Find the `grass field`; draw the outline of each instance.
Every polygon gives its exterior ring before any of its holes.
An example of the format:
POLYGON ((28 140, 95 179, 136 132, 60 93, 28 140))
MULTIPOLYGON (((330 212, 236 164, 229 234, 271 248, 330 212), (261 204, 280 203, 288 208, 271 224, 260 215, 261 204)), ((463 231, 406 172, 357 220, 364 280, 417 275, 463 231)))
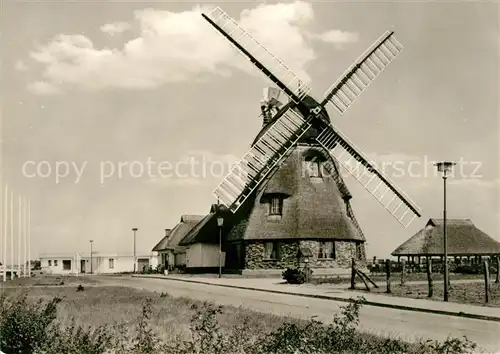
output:
MULTIPOLYGON (((449 289, 449 301, 466 304, 496 307, 500 307, 500 283, 490 282, 489 302, 485 304, 485 287, 484 282, 462 283, 453 284, 451 280, 451 285, 449 289)), ((379 286, 379 289, 371 287, 371 293, 381 293, 392 296, 406 297, 420 299, 426 299, 438 301, 443 301, 443 283, 433 283, 433 294, 432 298, 428 298, 428 284, 406 284, 401 286, 399 282, 395 283, 391 283, 391 294, 386 294, 386 285, 379 286)), ((360 292, 366 291, 364 285, 357 283, 360 292)))
MULTIPOLYGON (((425 342, 406 343, 396 338, 388 339, 357 331, 357 310, 351 307, 331 328, 318 323, 254 312, 243 308, 221 307, 221 311, 214 311, 212 305, 185 298, 176 298, 169 295, 123 287, 113 287, 98 283, 98 278, 53 277, 19 279, 17 287, 2 287, 0 293, 8 299, 14 300, 25 294, 29 303, 41 300, 47 303, 56 296, 62 299, 57 306, 56 327, 65 330, 73 325, 88 329, 79 334, 72 329, 67 333, 58 334, 56 340, 70 342, 72 345, 58 345, 49 350, 40 352, 49 354, 154 353, 188 354, 192 353, 249 354, 281 353, 285 354, 300 353, 308 354, 369 352, 374 353, 448 353, 445 348, 453 348, 453 353, 472 353, 473 343, 452 339, 448 343, 425 342), (126 341, 128 346, 113 344, 113 350, 104 351, 104 345, 92 345, 108 335, 126 341), (76 292, 77 283, 86 286, 84 291, 76 292), (169 347, 160 349, 160 343, 169 347), (146 314, 146 303, 149 309, 146 314)), ((0 302, 4 319, 0 318, 0 337, 7 336, 5 327, 18 328, 20 318, 27 318, 32 315, 18 315, 26 306, 21 304, 15 312, 6 310, 6 302, 0 302)), ((16 328, 15 333, 23 332, 16 328)))
MULTIPOLYGON (((350 277, 314 277, 314 273, 311 283, 316 284, 346 284, 350 283, 350 277)), ((485 277, 481 274, 458 274, 450 273, 450 281, 457 280, 467 280, 472 279, 483 280, 485 277)), ((427 277, 426 273, 409 273, 405 275, 405 281, 427 281, 427 277)), ((368 273, 371 279, 376 282, 386 282, 386 275, 379 273, 368 273)), ((391 278, 392 282, 399 282, 401 278, 401 273, 392 273, 391 278)), ((443 280, 443 273, 433 273, 432 276, 433 280, 443 280)), ((492 278, 494 281, 494 274, 492 278)))

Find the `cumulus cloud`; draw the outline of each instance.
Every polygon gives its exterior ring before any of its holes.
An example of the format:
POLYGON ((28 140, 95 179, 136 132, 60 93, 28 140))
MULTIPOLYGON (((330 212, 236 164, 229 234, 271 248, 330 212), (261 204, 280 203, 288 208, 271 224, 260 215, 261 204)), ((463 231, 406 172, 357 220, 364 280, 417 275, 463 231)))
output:
POLYGON ((356 33, 338 30, 330 30, 320 34, 313 37, 325 42, 333 44, 337 49, 341 49, 347 44, 357 42, 359 39, 359 35, 356 33))
POLYGON ((111 36, 116 36, 114 35, 120 34, 126 31, 131 28, 131 24, 124 22, 114 22, 116 23, 111 23, 103 25, 100 27, 101 31, 111 36))
POLYGON ((42 95, 49 95, 61 93, 61 91, 54 85, 48 82, 42 81, 36 81, 29 84, 28 85, 28 90, 35 94, 42 95))
MULTIPOLYGON (((120 47, 97 47, 91 39, 82 35, 58 35, 45 45, 39 47, 31 53, 31 58, 43 66, 43 80, 31 85, 36 87, 33 92, 41 93, 56 92, 55 88, 76 87, 88 90, 99 90, 109 88, 144 89, 157 87, 164 84, 189 80, 203 80, 207 74, 230 75, 235 69, 258 73, 237 51, 201 17, 202 8, 196 7, 189 11, 174 12, 151 9, 143 9, 134 13, 134 20, 129 23, 120 22, 101 25, 101 31, 110 34, 116 34, 131 29, 138 32, 138 36, 129 40, 120 47)), ((316 58, 311 43, 311 34, 306 28, 312 23, 314 16, 312 5, 302 2, 285 4, 262 4, 252 9, 242 11, 238 20, 242 27, 247 29, 265 46, 281 59, 304 80, 308 82, 307 65, 316 58)), ((312 35, 316 39, 332 43, 345 43, 350 42, 339 34, 335 35, 312 35)))
POLYGON ((29 68, 28 67, 23 61, 20 60, 16 61, 15 66, 14 64, 15 70, 20 71, 25 71, 29 68))

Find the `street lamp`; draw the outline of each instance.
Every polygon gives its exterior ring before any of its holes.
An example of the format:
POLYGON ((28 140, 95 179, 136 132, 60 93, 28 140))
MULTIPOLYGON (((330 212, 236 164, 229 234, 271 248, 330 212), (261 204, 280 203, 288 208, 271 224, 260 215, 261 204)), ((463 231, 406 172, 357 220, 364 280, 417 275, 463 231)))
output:
POLYGON ((93 255, 93 248, 92 248, 94 240, 93 242, 93 240, 89 240, 90 244, 90 273, 93 274, 93 263, 92 259, 93 255))
POLYGON ((222 216, 218 216, 220 217, 217 217, 217 224, 219 228, 219 278, 223 277, 222 276, 222 230, 223 222, 224 220, 222 216))
POLYGON ((451 171, 453 166, 457 164, 453 162, 440 162, 435 164, 437 167, 438 171, 443 173, 444 200, 443 213, 443 237, 444 259, 444 301, 447 302, 448 300, 448 287, 449 283, 448 274, 448 261, 447 242, 446 211, 446 185, 447 173, 451 171))
POLYGON ((136 273, 136 233, 138 229, 139 228, 133 228, 132 230, 134 234, 133 249, 133 255, 134 265, 133 272, 136 273))

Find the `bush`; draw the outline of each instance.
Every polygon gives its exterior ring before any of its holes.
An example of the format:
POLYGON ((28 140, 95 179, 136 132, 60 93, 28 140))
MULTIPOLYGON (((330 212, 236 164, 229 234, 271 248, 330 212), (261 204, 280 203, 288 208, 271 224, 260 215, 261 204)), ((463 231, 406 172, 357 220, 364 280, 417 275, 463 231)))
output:
POLYGON ((56 318, 57 304, 62 300, 57 297, 45 304, 40 301, 33 304, 27 302, 27 294, 23 293, 15 299, 10 299, 3 295, 0 298, 0 348, 6 353, 32 353, 41 348, 49 341, 49 335, 54 327, 54 322, 56 318))
MULTIPOLYGON (((359 298, 340 309, 342 314, 333 316, 333 324, 326 325, 314 319, 297 323, 286 322, 274 331, 249 334, 247 317, 240 324, 228 332, 222 331, 219 325, 218 316, 224 309, 208 303, 191 306, 195 313, 191 319, 190 331, 191 337, 187 340, 178 337, 165 343, 160 340, 157 332, 152 329, 150 322, 152 313, 151 300, 146 300, 132 333, 123 324, 112 327, 101 326, 96 329, 77 327, 73 321, 63 330, 55 320, 56 307, 60 300, 56 298, 43 305, 39 303, 30 306, 25 295, 10 303, 4 296, 1 303, 0 335, 2 350, 7 354, 29 354, 33 353, 44 354, 154 354, 158 353, 181 354, 200 354, 204 353, 223 354, 289 354, 372 353, 391 354, 415 353, 468 354, 476 351, 476 344, 464 338, 451 338, 443 342, 429 341, 412 344, 396 339, 383 339, 367 335, 361 335, 358 329, 360 308, 364 302, 364 298, 359 298)), ((299 274, 290 269, 289 274, 299 274)))
MULTIPOLYGON (((287 268, 286 270, 282 272, 282 277, 290 284, 302 284, 305 282, 306 278, 306 274, 304 271, 294 268, 287 268)), ((310 274, 312 274, 312 270, 309 270, 310 274)))

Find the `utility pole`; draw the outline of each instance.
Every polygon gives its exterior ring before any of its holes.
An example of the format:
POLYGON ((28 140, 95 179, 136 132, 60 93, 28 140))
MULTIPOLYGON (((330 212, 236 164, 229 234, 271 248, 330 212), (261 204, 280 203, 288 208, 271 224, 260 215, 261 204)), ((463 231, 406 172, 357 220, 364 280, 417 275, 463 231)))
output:
POLYGON ((13 204, 14 206, 13 199, 13 193, 11 189, 10 194, 10 232, 11 246, 11 261, 10 259, 11 267, 11 280, 14 280, 14 225, 13 208, 14 210, 13 204))
POLYGON ((89 240, 90 244, 90 274, 93 274, 93 248, 92 248, 94 240, 93 242, 93 240, 89 240))
POLYGON ((137 265, 136 258, 136 233, 138 230, 138 228, 134 228, 132 229, 134 237, 133 238, 133 259, 134 263, 133 272, 136 273, 136 263, 137 265))
POLYGON ((8 188, 6 184, 5 188, 5 192, 3 195, 3 282, 7 281, 7 243, 8 221, 8 188))

